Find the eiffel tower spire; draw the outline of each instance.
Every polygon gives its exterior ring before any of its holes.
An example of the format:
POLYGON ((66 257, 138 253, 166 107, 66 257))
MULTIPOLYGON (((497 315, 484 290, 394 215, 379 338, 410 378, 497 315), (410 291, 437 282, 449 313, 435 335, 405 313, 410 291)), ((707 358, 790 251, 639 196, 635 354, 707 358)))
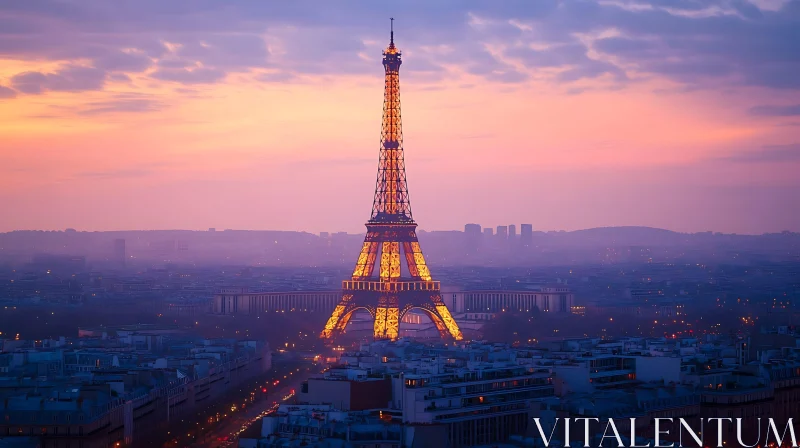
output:
POLYGON ((385 78, 381 143, 377 178, 371 218, 370 222, 413 222, 409 200, 405 170, 400 100, 399 69, 402 63, 401 53, 395 46, 393 36, 393 18, 392 23, 392 28, 389 46, 383 51, 383 64, 385 71, 385 78))
POLYGON ((440 284, 432 279, 415 231, 417 224, 412 218, 406 179, 400 106, 399 73, 401 53, 394 44, 393 22, 391 18, 390 44, 382 53, 385 77, 383 115, 377 179, 371 216, 366 224, 367 233, 351 279, 344 281, 342 299, 333 312, 320 336, 329 340, 339 333, 344 332, 353 313, 360 310, 368 311, 374 320, 374 338, 379 339, 396 339, 399 335, 399 323, 403 316, 414 308, 427 314, 443 338, 464 339, 461 331, 441 297, 440 284), (373 276, 375 265, 379 266, 378 277, 373 276), (403 263, 407 271, 403 277, 401 270, 403 263), (401 262, 401 251, 406 262, 401 262))

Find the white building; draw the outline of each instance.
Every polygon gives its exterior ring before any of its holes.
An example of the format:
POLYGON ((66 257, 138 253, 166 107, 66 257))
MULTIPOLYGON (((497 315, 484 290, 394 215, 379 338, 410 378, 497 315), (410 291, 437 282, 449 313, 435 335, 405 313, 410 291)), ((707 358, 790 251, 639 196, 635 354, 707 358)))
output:
POLYGON ((450 373, 421 375, 399 375, 394 379, 395 399, 394 406, 402 409, 404 422, 420 424, 440 424, 446 426, 452 446, 456 447, 495 443, 507 439, 510 435, 523 433, 527 427, 532 401, 554 395, 552 380, 547 370, 521 366, 511 363, 480 363, 466 368, 454 369, 450 373))

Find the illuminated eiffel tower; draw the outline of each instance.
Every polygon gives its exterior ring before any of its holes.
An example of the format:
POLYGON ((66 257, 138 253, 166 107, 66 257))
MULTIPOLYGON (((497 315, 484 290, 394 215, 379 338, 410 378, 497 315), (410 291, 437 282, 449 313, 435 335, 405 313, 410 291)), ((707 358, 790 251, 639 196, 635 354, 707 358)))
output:
POLYGON ((417 225, 412 217, 407 186, 403 151, 399 83, 399 70, 401 63, 401 52, 394 46, 392 25, 390 44, 383 53, 383 65, 385 69, 385 81, 381 144, 376 185, 371 217, 366 224, 367 233, 351 279, 343 281, 343 291, 341 300, 328 320, 320 337, 329 340, 345 330, 348 322, 355 312, 365 310, 374 318, 374 339, 396 339, 399 334, 399 323, 405 314, 415 308, 424 312, 433 322, 443 338, 463 340, 462 333, 442 299, 439 282, 432 279, 415 232, 417 225), (406 272, 401 272, 403 254, 405 259, 406 272), (373 276, 375 265, 379 265, 378 277, 373 276))

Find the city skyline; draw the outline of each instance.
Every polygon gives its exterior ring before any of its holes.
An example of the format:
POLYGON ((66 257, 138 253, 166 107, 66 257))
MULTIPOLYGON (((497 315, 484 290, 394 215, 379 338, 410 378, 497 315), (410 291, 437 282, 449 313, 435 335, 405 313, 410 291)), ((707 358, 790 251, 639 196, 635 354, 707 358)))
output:
POLYGON ((431 8, 415 1, 387 7, 364 3, 333 3, 309 15, 289 5, 244 2, 234 5, 211 2, 159 6, 156 2, 123 3, 116 9, 92 1, 3 5, 0 21, 11 25, 0 38, 0 173, 5 214, 0 231, 20 229, 82 230, 242 228, 246 229, 362 232, 372 188, 380 130, 382 72, 379 59, 393 15, 397 45, 404 53, 403 93, 406 155, 415 214, 428 230, 462 230, 465 223, 532 223, 535 230, 566 230, 627 225, 655 227, 684 232, 762 233, 800 230, 800 183, 794 174, 800 166, 800 92, 792 43, 800 28, 800 1, 676 3, 652 2, 550 2, 492 5, 446 2, 431 8))

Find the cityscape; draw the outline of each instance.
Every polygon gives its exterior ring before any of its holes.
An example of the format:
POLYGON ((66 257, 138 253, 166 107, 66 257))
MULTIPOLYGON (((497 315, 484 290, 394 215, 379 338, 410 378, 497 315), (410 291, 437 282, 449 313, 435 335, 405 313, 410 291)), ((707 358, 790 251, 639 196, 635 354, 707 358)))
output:
MULTIPOLYGON (((800 399, 800 211, 796 133, 800 86, 796 79, 800 0, 720 2, 510 2, 493 5, 339 4, 353 16, 343 17, 328 5, 315 13, 269 2, 127 3, 64 0, 0 6, 0 62, 0 118, 20 102, 0 136, 0 165, 8 187, 0 211, 0 448, 223 447, 417 448, 506 447, 796 447, 800 399), (777 119, 772 124, 743 124, 732 113, 704 131, 671 116, 667 128, 651 128, 680 154, 712 154, 708 160, 658 158, 665 149, 636 134, 637 121, 624 124, 630 138, 623 146, 591 140, 613 162, 608 166, 588 153, 568 155, 559 183, 526 163, 541 159, 495 148, 507 140, 479 134, 448 140, 448 104, 435 113, 404 105, 434 100, 463 61, 453 56, 453 44, 493 30, 483 58, 466 61, 467 73, 489 86, 529 83, 522 96, 535 103, 545 83, 566 87, 559 100, 577 109, 593 90, 613 96, 622 110, 636 83, 684 83, 652 90, 653 98, 710 95, 702 107, 718 112, 749 97, 751 120, 777 119), (338 146, 290 149, 304 160, 283 163, 281 151, 242 149, 274 146, 280 135, 359 142, 361 114, 381 134, 368 164, 329 157, 338 146), (201 121, 161 114, 177 94, 220 107, 201 121), (323 112, 305 107, 304 96, 337 96, 333 124, 352 123, 345 135, 318 121, 323 112), (264 170, 258 183, 226 163, 247 153, 254 167, 270 157, 280 173, 264 170), (127 154, 151 138, 187 145, 158 153, 142 146, 146 167, 127 154), (280 100, 261 103, 244 74, 254 74, 280 100), (620 171, 636 145, 648 146, 651 165, 631 165, 620 171), (333 47, 347 34, 362 35, 356 57, 333 47), (363 107, 355 92, 366 84, 383 106, 363 107), (66 151, 58 157, 25 149, 45 141, 66 151), (265 136, 237 125, 255 118, 267 122, 265 136), (452 148, 426 158, 418 149, 447 141, 452 148), (719 149, 759 145, 764 151, 719 155, 719 149), (292 189, 291 176, 305 177, 310 189, 292 189), (249 104, 245 113, 229 106, 227 95, 249 104), (434 157, 445 157, 461 176, 443 170, 434 157), (286 181, 281 188, 260 190, 272 177, 286 181), (249 93, 258 108, 281 110, 251 115, 249 93), (506 166, 492 159, 517 154, 520 158, 506 166), (514 53, 533 58, 529 65, 510 61, 514 53), (68 110, 73 94, 90 103, 68 110), (540 173, 547 188, 529 188, 540 173), (601 177, 581 171, 595 163, 601 177), (338 195, 357 184, 361 194, 338 195), (359 80, 348 88, 337 75, 359 80), (40 43, 37 32, 57 39, 40 43), (468 165, 480 150, 480 166, 468 165)), ((525 129, 509 141, 537 133, 537 121, 516 117, 491 95, 473 104, 525 129)), ((504 127, 487 119, 487 133, 504 127)), ((579 122, 576 135, 593 128, 579 122)))

